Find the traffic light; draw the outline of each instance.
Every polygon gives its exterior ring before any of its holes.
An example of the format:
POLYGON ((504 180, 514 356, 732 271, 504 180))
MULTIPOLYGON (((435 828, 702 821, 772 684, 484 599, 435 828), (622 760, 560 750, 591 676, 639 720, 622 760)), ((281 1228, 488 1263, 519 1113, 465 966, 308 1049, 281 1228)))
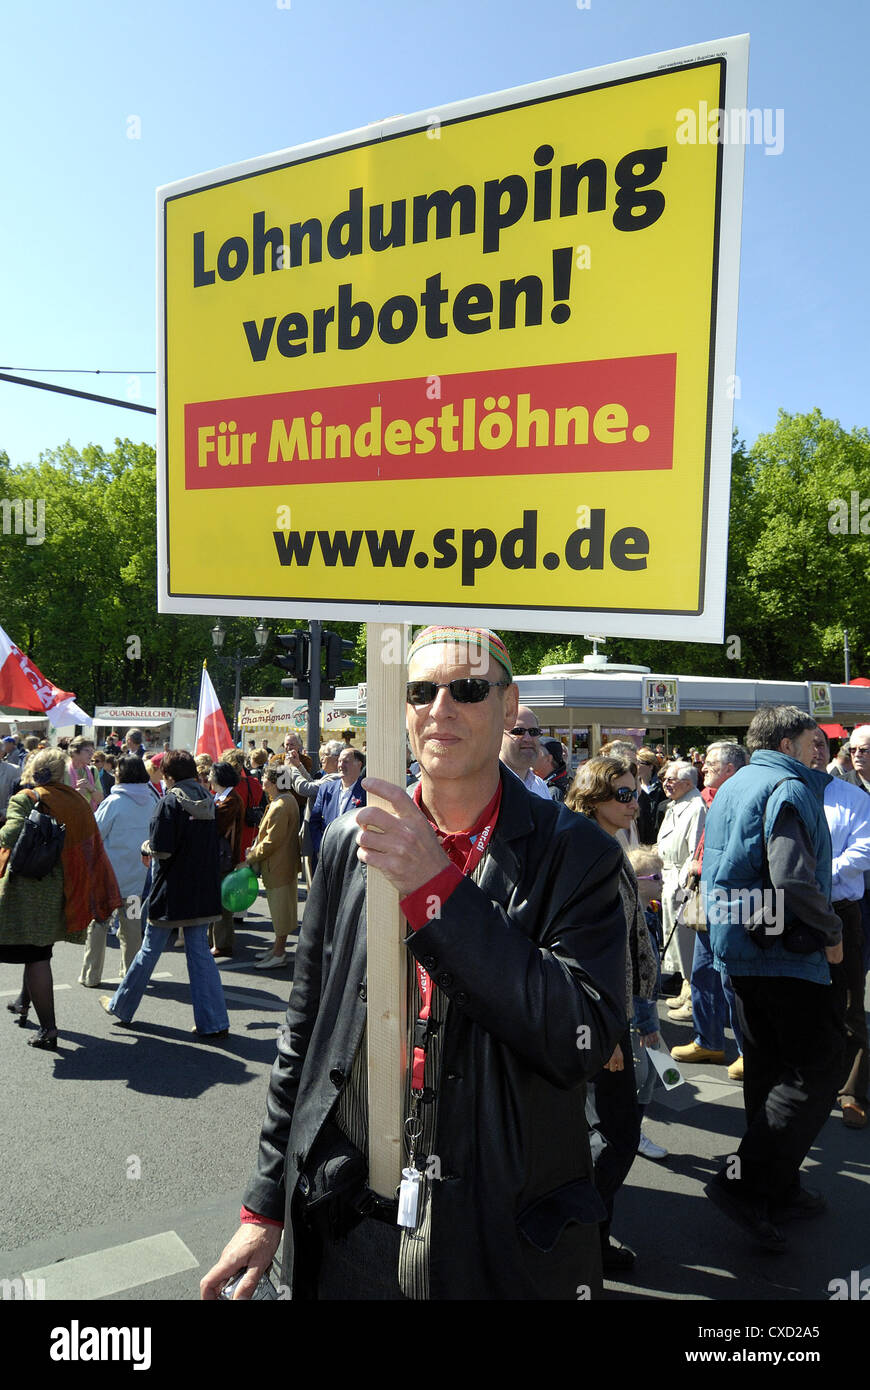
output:
POLYGON ((343 638, 337 633, 325 630, 322 634, 322 639, 325 649, 325 677, 328 682, 338 681, 344 672, 353 669, 355 662, 342 656, 344 651, 352 650, 355 642, 343 638))
POLYGON ((284 649, 284 654, 275 657, 275 664, 289 672, 290 676, 281 680, 282 688, 291 690, 294 698, 307 698, 309 691, 308 677, 309 673, 310 648, 309 633, 303 629, 295 629, 290 633, 277 635, 277 641, 284 649))
POLYGON ((324 629, 322 633, 322 643, 325 654, 325 669, 321 694, 323 699, 330 700, 335 698, 335 683, 347 671, 353 669, 354 661, 343 656, 343 652, 354 649, 354 642, 343 638, 337 633, 324 629))

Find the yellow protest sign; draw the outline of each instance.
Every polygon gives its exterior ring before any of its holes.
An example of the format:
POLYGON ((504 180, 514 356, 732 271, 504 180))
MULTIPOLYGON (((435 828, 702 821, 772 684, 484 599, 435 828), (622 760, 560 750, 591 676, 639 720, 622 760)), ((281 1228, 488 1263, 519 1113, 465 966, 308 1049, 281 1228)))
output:
POLYGON ((483 622, 496 626, 722 639, 742 148, 710 137, 708 121, 686 119, 745 100, 747 40, 738 39, 581 74, 398 120, 205 175, 161 190, 161 610, 285 615, 292 606, 309 617, 483 622))

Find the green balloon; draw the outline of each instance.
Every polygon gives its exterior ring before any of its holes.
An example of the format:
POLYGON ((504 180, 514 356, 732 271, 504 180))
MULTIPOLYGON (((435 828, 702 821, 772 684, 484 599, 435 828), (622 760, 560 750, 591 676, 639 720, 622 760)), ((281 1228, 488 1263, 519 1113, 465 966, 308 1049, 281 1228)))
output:
POLYGON ((234 914, 246 911, 256 899, 258 894, 258 885, 256 876, 249 866, 245 865, 236 869, 223 880, 221 891, 221 898, 223 907, 234 914))

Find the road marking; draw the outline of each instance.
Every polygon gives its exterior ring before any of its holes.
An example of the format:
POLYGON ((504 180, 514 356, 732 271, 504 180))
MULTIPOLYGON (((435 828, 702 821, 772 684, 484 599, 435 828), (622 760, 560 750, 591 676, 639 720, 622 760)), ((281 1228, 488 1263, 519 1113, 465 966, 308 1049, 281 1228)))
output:
POLYGON ((95 1300, 164 1278, 199 1266, 199 1262, 174 1230, 55 1263, 21 1274, 24 1279, 44 1279, 47 1300, 95 1300))
MULTIPOLYGON (((17 997, 21 993, 20 988, 15 990, 0 991, 0 998, 13 996, 17 997)), ((54 984, 54 992, 71 989, 71 984, 54 984)))
POLYGON ((731 1271, 715 1267, 705 1266, 698 1264, 685 1264, 684 1268, 711 1275, 723 1278, 736 1279, 737 1276, 731 1271))

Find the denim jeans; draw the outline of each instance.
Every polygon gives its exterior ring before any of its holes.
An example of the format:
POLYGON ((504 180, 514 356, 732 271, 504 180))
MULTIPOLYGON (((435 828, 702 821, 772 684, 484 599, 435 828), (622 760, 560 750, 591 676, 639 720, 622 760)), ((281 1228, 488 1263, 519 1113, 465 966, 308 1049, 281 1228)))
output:
MULTIPOLYGON (((184 941, 196 1030, 202 1033, 215 1033, 228 1028, 229 1023, 219 971, 208 947, 208 925, 184 927, 184 941)), ((110 1011, 125 1023, 131 1022, 162 952, 166 948, 171 930, 148 922, 142 946, 110 1003, 110 1011)))
POLYGON ((729 976, 722 974, 714 967, 709 932, 695 932, 695 941, 691 980, 691 1000, 696 1044, 708 1050, 721 1051, 724 1047, 724 1031, 727 1013, 739 1051, 743 1054, 743 1044, 733 987, 729 976))

